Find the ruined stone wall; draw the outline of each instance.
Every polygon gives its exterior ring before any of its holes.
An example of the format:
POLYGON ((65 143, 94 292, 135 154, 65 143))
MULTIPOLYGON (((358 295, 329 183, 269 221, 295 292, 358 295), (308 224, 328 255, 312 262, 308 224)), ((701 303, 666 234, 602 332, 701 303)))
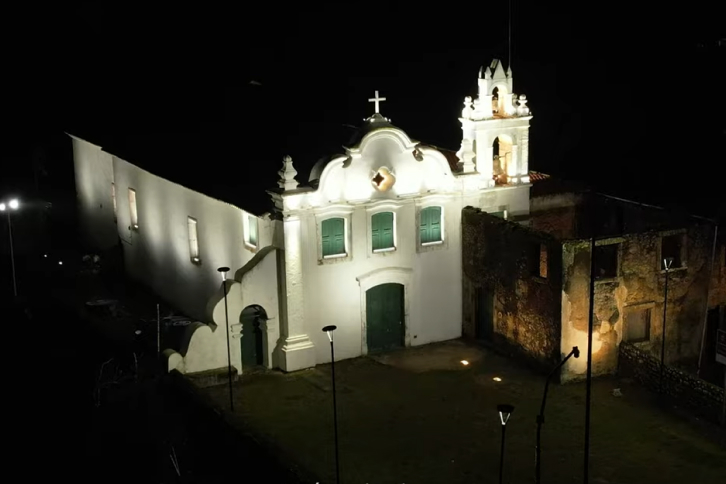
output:
MULTIPOLYGON (((612 373, 617 369, 618 347, 627 332, 626 312, 650 310, 650 321, 647 340, 636 343, 640 349, 659 358, 663 333, 663 321, 665 273, 660 270, 661 250, 661 235, 675 233, 671 231, 631 235, 598 241, 598 245, 616 243, 618 247, 617 277, 595 280, 593 351, 593 375, 612 373)), ((713 233, 709 226, 693 226, 685 231, 685 245, 682 251, 683 267, 670 271, 669 275, 666 320, 666 363, 698 358, 700 343, 708 293, 708 275, 713 233)), ((565 241, 562 255, 564 271, 562 302, 562 352, 576 344, 583 352, 587 351, 590 269, 590 241, 565 241)), ((570 360, 563 369, 563 380, 585 378, 586 359, 570 360)))
POLYGON ((494 295, 494 322, 495 340, 510 348, 519 348, 523 354, 545 366, 550 367, 559 360, 560 310, 561 277, 560 244, 549 235, 536 232, 519 224, 492 216, 468 206, 462 213, 463 269, 463 317, 464 321, 463 334, 469 337, 475 337, 477 290, 483 287, 490 289, 494 295), (531 276, 529 255, 532 247, 543 243, 547 248, 547 278, 531 276))
MULTIPOLYGON (((709 307, 726 306, 726 241, 724 236, 717 246, 714 263, 714 269, 712 273, 711 286, 711 290, 709 300, 709 307)), ((726 227, 722 227, 720 231, 726 231, 726 227)))
MULTIPOLYGON (((673 402, 692 411, 697 417, 701 417, 717 423, 722 411, 722 404, 724 396, 724 390, 703 380, 699 379, 666 365, 663 369, 663 393, 673 402)), ((619 350, 618 375, 633 378, 651 391, 661 392, 661 367, 659 359, 629 343, 621 343, 619 350)))

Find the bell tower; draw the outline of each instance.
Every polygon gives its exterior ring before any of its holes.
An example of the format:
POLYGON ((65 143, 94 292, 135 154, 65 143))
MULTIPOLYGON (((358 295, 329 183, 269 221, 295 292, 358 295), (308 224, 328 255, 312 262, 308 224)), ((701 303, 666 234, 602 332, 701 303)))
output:
POLYGON ((505 71, 501 61, 495 58, 489 66, 480 68, 478 82, 478 94, 476 99, 466 96, 460 119, 463 133, 461 148, 457 154, 462 161, 464 173, 477 174, 483 178, 483 187, 524 184, 529 183, 528 169, 529 141, 529 123, 532 118, 525 95, 516 95, 513 91, 513 75, 510 67, 505 71))

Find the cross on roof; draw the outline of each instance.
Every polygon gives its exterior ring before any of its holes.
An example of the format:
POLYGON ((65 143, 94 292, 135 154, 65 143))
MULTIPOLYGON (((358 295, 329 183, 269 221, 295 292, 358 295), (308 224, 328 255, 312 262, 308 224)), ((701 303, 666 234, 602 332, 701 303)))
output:
POLYGON ((380 101, 384 101, 387 99, 384 97, 379 97, 379 92, 377 89, 375 92, 375 97, 373 98, 369 98, 368 101, 370 102, 374 102, 375 104, 375 113, 379 113, 379 105, 380 101))

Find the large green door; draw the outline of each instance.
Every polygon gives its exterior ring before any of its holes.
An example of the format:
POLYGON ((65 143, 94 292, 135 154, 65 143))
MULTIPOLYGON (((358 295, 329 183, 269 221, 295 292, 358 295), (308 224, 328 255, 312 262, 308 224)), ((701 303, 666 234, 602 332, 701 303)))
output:
POLYGON ((263 357, 262 322, 265 317, 258 309, 251 306, 243 310, 240 320, 242 327, 241 349, 243 370, 263 365, 263 357))
POLYGON ((404 334, 405 330, 404 315, 404 286, 400 284, 388 283, 373 287, 366 292, 366 331, 368 352, 371 353, 393 349, 404 346, 404 334))

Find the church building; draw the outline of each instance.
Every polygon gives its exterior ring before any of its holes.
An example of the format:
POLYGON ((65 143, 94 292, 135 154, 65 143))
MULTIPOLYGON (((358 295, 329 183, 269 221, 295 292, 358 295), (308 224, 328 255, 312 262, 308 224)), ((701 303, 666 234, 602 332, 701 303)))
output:
POLYGON ((326 154, 312 169, 306 182, 301 181, 290 157, 283 159, 278 186, 268 191, 275 208, 265 214, 215 198, 153 174, 111 147, 72 134, 76 180, 82 228, 89 241, 99 248, 122 245, 126 272, 195 320, 179 347, 165 350, 169 367, 188 374, 227 367, 227 343, 229 337, 232 366, 240 373, 253 365, 292 371, 330 362, 329 341, 322 328, 334 324, 336 359, 353 358, 370 353, 458 338, 462 335, 462 208, 469 206, 514 221, 527 221, 530 207, 528 157, 530 113, 525 95, 514 95, 512 72, 496 60, 479 71, 478 97, 466 97, 460 119, 463 140, 457 153, 414 140, 381 113, 379 92, 371 99, 375 109, 340 153, 326 154))

